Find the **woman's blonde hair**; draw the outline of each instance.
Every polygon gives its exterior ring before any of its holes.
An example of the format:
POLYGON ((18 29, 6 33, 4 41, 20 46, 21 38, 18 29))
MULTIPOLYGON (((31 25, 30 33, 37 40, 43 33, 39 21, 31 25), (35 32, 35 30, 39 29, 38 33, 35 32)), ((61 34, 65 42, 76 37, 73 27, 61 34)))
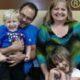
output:
POLYGON ((51 14, 52 9, 58 4, 56 3, 62 2, 66 3, 66 7, 68 11, 68 15, 67 19, 65 23, 71 22, 74 21, 72 17, 72 14, 69 2, 68 0, 53 0, 50 5, 48 11, 45 16, 43 22, 43 24, 47 24, 50 25, 54 23, 54 21, 51 14))

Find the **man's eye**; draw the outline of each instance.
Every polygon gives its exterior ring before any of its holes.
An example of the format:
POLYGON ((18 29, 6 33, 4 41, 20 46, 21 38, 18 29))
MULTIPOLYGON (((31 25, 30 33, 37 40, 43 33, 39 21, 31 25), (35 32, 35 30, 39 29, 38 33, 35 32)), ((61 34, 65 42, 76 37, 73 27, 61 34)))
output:
POLYGON ((15 23, 17 21, 12 21, 15 23))
POLYGON ((7 21, 7 23, 11 23, 11 21, 7 21))
POLYGON ((25 15, 21 13, 21 15, 19 16, 25 17, 25 15))

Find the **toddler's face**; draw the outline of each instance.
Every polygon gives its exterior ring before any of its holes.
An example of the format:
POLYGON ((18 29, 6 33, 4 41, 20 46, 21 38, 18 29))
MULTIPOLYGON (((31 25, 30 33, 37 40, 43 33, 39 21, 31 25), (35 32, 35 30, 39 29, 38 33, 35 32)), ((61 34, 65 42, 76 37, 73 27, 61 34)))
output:
POLYGON ((70 71, 70 66, 68 61, 65 60, 61 62, 60 61, 58 65, 59 69, 67 73, 70 71))
POLYGON ((7 26, 9 29, 17 29, 19 25, 19 21, 15 18, 8 18, 8 20, 7 18, 5 22, 7 26))

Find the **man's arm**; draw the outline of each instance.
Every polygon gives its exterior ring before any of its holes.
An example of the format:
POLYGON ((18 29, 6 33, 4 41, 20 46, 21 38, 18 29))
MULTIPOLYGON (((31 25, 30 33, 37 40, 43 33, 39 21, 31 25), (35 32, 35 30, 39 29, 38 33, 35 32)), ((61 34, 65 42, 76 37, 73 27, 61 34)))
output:
POLYGON ((21 52, 17 52, 13 55, 10 55, 8 59, 9 59, 8 63, 11 63, 10 67, 12 67, 16 65, 22 61, 24 60, 25 56, 26 55, 21 52))
POLYGON ((8 53, 17 52, 15 51, 23 50, 24 47, 22 42, 19 40, 14 42, 12 42, 14 43, 10 46, 6 48, 0 48, 0 52, 5 55, 8 53))
POLYGON ((35 58, 36 52, 36 45, 30 45, 32 46, 28 46, 26 47, 27 53, 26 51, 27 56, 24 55, 26 54, 20 54, 10 55, 11 61, 9 61, 9 63, 12 63, 12 61, 14 61, 13 64, 10 66, 14 66, 19 63, 23 60, 25 59, 26 60, 31 60, 35 58))
POLYGON ((0 48, 0 52, 5 55, 6 55, 6 53, 14 52, 12 51, 14 50, 10 47, 12 46, 5 48, 0 48))

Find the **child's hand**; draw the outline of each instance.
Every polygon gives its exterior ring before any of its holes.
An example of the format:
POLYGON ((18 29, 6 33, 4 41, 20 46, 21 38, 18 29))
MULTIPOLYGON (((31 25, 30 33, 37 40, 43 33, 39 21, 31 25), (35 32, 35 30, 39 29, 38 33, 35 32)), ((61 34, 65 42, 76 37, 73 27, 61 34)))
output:
POLYGON ((60 71, 56 68, 54 68, 50 70, 50 73, 49 80, 56 80, 54 79, 58 80, 57 79, 61 80, 61 75, 60 71))
POLYGON ((0 62, 5 62, 7 59, 7 57, 0 53, 0 62))
POLYGON ((59 79, 63 80, 67 80, 66 77, 67 75, 61 70, 59 71, 61 75, 61 78, 59 79))
POLYGON ((71 80, 71 79, 70 75, 61 70, 60 69, 61 79, 62 80, 71 80))
POLYGON ((49 73, 45 75, 45 80, 49 80, 49 73))
POLYGON ((24 61, 26 61, 30 60, 30 56, 29 55, 25 55, 25 57, 24 61))

